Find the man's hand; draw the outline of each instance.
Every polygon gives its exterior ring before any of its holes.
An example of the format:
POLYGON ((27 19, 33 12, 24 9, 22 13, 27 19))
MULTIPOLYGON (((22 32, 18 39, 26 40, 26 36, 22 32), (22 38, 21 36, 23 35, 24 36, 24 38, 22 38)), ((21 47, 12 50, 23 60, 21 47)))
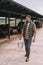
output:
POLYGON ((21 37, 19 37, 19 40, 21 40, 21 37))
POLYGON ((20 35, 19 38, 20 41, 22 39, 22 35, 20 35))
POLYGON ((32 39, 33 43, 35 42, 35 38, 32 39))

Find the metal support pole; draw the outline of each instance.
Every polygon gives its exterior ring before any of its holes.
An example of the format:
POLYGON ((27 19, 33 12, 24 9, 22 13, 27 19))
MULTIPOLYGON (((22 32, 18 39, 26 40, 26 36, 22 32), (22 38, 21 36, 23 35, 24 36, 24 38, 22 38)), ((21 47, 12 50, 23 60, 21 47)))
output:
POLYGON ((8 37, 10 40, 10 11, 9 13, 8 22, 9 26, 8 31, 8 37))
POLYGON ((5 26, 7 23, 7 17, 5 17, 5 26))
POLYGON ((22 20, 22 15, 21 18, 21 23, 23 19, 22 20))
MULTIPOLYGON (((7 17, 5 17, 5 27, 7 23, 7 17)), ((6 34, 7 36, 7 30, 5 30, 6 34)))
POLYGON ((23 23, 22 15, 21 17, 21 33, 22 31, 22 21, 23 23))
POLYGON ((15 19, 15 28, 16 26, 16 17, 15 19))

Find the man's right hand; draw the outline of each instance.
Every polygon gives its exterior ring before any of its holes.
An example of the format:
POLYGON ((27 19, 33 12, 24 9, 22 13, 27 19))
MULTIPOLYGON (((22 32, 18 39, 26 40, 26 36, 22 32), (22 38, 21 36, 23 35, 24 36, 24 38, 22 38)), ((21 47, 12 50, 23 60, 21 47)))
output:
POLYGON ((19 38, 20 41, 22 39, 22 35, 20 35, 19 38))

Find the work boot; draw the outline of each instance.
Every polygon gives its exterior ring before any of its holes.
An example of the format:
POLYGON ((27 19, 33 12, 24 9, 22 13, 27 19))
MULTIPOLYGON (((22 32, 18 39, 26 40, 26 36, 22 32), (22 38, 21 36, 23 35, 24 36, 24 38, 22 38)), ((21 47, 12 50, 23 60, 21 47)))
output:
POLYGON ((25 57, 27 57, 27 54, 25 54, 25 57))
POLYGON ((29 58, 25 58, 27 59, 24 61, 28 62, 29 60, 29 58))

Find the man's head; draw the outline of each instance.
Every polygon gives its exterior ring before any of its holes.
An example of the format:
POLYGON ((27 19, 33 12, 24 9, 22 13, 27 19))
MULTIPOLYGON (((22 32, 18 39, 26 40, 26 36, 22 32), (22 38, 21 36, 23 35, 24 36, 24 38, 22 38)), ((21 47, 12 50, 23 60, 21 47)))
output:
POLYGON ((31 22, 31 17, 32 16, 28 15, 26 17, 26 22, 31 22))

